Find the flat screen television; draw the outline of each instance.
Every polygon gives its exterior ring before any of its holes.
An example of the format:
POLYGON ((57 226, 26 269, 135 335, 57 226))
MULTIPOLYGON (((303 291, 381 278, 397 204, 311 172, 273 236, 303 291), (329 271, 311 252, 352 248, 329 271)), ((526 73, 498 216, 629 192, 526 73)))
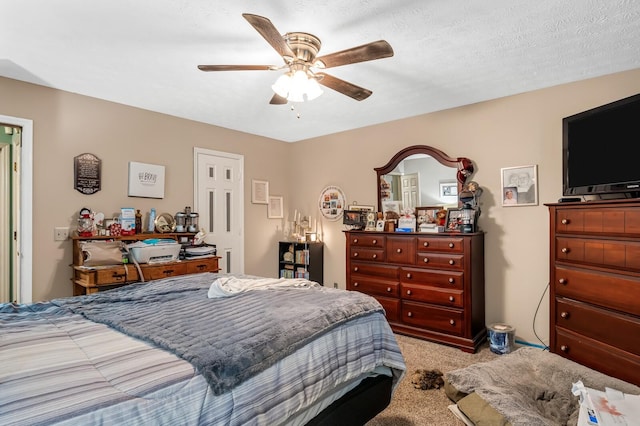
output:
POLYGON ((640 94, 632 96, 567 117, 563 118, 563 196, 573 196, 598 195, 602 198, 640 198, 640 94))

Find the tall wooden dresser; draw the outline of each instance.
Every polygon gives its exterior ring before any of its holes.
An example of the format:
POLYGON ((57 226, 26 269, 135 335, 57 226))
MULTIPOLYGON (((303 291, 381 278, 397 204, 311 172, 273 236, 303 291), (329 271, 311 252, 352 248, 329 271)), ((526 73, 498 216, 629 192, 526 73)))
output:
POLYGON ((414 233, 392 233, 361 231, 346 231, 346 286, 348 290, 360 291, 376 298, 385 309, 387 319, 395 332, 457 347, 467 352, 473 352, 486 340, 484 282, 484 233, 455 234, 441 233, 426 234, 414 233))
POLYGON ((575 203, 547 204, 550 212, 550 348, 552 352, 615 377, 640 385, 640 200, 594 201, 575 203))

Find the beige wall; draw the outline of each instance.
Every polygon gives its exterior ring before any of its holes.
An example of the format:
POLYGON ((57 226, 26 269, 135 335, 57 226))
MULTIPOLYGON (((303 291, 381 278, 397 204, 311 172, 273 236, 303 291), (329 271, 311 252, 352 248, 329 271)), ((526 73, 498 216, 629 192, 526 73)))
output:
MULTIPOLYGON (((327 185, 341 186, 349 202, 376 205, 375 167, 382 166, 399 150, 409 145, 424 144, 439 148, 452 157, 465 156, 473 160, 476 167, 474 178, 482 187, 480 227, 486 232, 486 292, 487 324, 501 320, 516 327, 518 338, 537 343, 533 328, 534 314, 548 282, 548 216, 544 203, 557 201, 561 196, 561 119, 565 116, 640 92, 640 69, 565 85, 290 144, 37 86, 0 78, 0 114, 34 120, 34 244, 33 299, 38 300, 70 295, 70 243, 53 242, 53 227, 72 225, 79 209, 84 206, 112 215, 122 206, 132 206, 146 212, 151 208, 174 213, 192 204, 193 146, 245 155, 245 271, 251 274, 275 276, 277 271, 276 243, 282 236, 283 221, 266 219, 266 206, 250 204, 250 179, 269 180, 271 193, 285 196, 285 215, 291 215, 294 209, 319 218, 317 206, 320 191, 327 185), (504 208, 500 206, 500 168, 505 167, 538 164, 539 206, 504 208), (167 165, 166 197, 162 200, 130 198, 126 196, 128 160, 167 165), (103 159, 103 190, 90 197, 73 190, 73 157, 84 152, 92 153, 103 159)), ((325 242, 325 284, 345 286, 345 244, 341 222, 320 220, 325 242)), ((548 300, 545 294, 535 322, 535 331, 546 343, 548 336, 548 300)))
POLYGON ((34 170, 33 207, 33 301, 72 295, 72 288, 70 283, 72 255, 70 242, 53 241, 54 226, 75 226, 79 209, 86 206, 109 217, 116 215, 121 207, 133 207, 147 213, 154 206, 158 212, 176 213, 193 204, 193 148, 198 147, 244 155, 245 207, 245 235, 250 236, 245 242, 246 272, 259 275, 276 276, 278 255, 273 253, 278 238, 275 231, 278 222, 267 219, 266 205, 250 204, 250 179, 269 179, 273 193, 286 193, 288 183, 287 170, 290 144, 91 98, 0 77, 0 115, 33 120, 33 166, 34 170), (165 198, 161 200, 127 197, 128 161, 138 161, 166 166, 165 198), (74 189, 73 157, 86 152, 94 154, 102 160, 102 190, 92 195, 84 195, 74 189))
MULTIPOLYGON (((304 212, 314 212, 320 191, 326 185, 336 185, 343 188, 349 203, 376 205, 376 175, 373 168, 385 165, 396 152, 407 146, 419 144, 429 145, 440 149, 452 157, 465 156, 474 161, 477 170, 473 177, 483 188, 484 192, 480 200, 482 211, 478 224, 485 233, 486 305, 486 323, 506 322, 516 327, 518 338, 538 344, 533 328, 534 314, 548 282, 549 249, 548 212, 543 203, 557 202, 562 195, 561 122, 563 117, 640 92, 640 69, 565 85, 355 130, 293 144, 291 148, 293 158, 292 171, 305 178, 293 181, 290 190, 296 201, 293 207, 304 212), (501 167, 538 164, 539 206, 501 208, 501 167)), ((338 282, 342 289, 345 284, 345 243, 341 223, 325 222, 325 283, 338 282)), ((535 331, 548 344, 548 294, 545 294, 535 321, 535 331)))

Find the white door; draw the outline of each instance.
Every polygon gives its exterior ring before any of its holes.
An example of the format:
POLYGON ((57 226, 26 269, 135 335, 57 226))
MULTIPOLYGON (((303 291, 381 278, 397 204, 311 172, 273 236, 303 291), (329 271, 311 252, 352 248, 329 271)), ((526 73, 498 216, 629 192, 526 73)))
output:
POLYGON ((402 201, 403 209, 414 209, 420 205, 419 178, 417 172, 412 174, 408 174, 401 176, 401 187, 402 201))
POLYGON ((216 245, 218 257, 220 255, 219 266, 222 273, 244 273, 244 244, 243 225, 244 213, 243 209, 244 203, 243 165, 244 157, 240 155, 198 148, 194 148, 194 211, 199 213, 199 227, 207 233, 205 242, 216 245))
MULTIPOLYGON (((5 258, 2 268, 6 268, 7 262, 12 265, 12 284, 13 288, 11 300, 15 300, 19 303, 32 303, 32 254, 33 236, 32 205, 33 170, 33 121, 26 119, 0 115, 0 123, 2 123, 2 130, 6 126, 14 128, 12 139, 12 161, 9 172, 13 174, 13 185, 9 190, 13 195, 11 206, 3 205, 4 212, 12 216, 12 226, 8 235, 1 236, 3 241, 8 237, 12 243, 10 254, 3 248, 0 252, 5 258)), ((7 176, 3 174, 3 180, 7 176)))

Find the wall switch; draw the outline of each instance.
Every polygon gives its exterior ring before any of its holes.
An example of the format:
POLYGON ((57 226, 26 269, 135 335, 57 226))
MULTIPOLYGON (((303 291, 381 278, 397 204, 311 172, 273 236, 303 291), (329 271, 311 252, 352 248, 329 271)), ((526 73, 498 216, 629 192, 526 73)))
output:
POLYGON ((54 230, 54 241, 64 241, 68 239, 69 237, 69 228, 67 227, 55 227, 54 230))

